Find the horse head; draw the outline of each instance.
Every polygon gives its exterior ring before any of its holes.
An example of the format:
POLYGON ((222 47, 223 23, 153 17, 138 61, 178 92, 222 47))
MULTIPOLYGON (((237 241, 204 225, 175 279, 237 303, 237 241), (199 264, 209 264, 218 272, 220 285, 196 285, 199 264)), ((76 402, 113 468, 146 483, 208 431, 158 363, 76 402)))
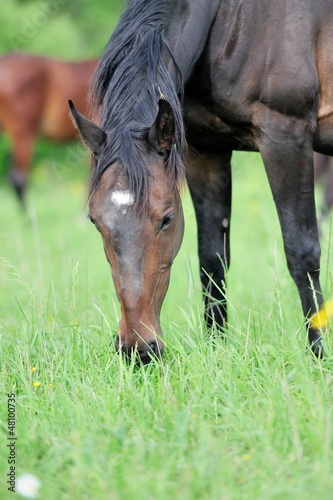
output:
MULTIPOLYGON (((184 222, 181 202, 177 184, 170 181, 166 166, 171 150, 174 146, 174 118, 171 106, 164 100, 160 100, 157 116, 149 131, 139 145, 143 162, 142 166, 148 173, 145 199, 138 200, 130 188, 129 178, 120 160, 116 160, 105 168, 90 196, 89 205, 89 217, 102 237, 106 257, 111 267, 112 276, 116 292, 121 308, 121 319, 115 344, 117 349, 130 356, 134 351, 144 363, 148 363, 152 356, 160 357, 164 350, 160 320, 161 307, 168 288, 172 263, 180 248, 184 231, 184 222)), ((103 154, 109 142, 113 140, 112 133, 105 131, 79 113, 70 102, 72 117, 84 143, 91 151, 96 162, 103 161, 103 154)))

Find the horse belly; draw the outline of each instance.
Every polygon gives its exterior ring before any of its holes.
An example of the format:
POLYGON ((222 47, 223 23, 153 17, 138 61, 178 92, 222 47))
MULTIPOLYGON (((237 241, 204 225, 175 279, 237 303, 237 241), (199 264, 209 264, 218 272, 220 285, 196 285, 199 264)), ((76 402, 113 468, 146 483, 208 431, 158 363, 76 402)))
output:
POLYGON ((67 100, 62 102, 51 102, 46 105, 40 123, 40 134, 42 137, 56 141, 64 141, 73 139, 77 136, 73 125, 69 117, 67 106, 67 100))
POLYGON ((46 102, 45 103, 43 115, 40 124, 40 132, 43 137, 57 141, 62 141, 71 140, 77 137, 77 133, 70 118, 69 111, 68 100, 72 98, 75 104, 82 113, 86 113, 86 104, 88 89, 88 82, 91 75, 92 69, 88 72, 86 71, 83 76, 74 69, 68 64, 56 61, 49 65, 50 75, 46 102))
POLYGON ((69 115, 68 103, 66 98, 61 91, 61 87, 52 86, 49 90, 47 98, 44 107, 40 122, 40 135, 46 139, 50 139, 56 141, 64 141, 76 138, 76 133, 69 115))

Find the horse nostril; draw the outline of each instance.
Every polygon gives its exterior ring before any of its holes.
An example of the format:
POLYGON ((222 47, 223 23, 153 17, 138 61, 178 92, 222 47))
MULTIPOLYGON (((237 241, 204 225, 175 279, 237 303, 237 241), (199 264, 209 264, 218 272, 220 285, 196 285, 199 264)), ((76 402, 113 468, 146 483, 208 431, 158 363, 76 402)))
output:
POLYGON ((161 358, 163 354, 163 344, 162 344, 156 340, 154 340, 149 343, 147 347, 147 352, 148 356, 157 358, 161 358))
POLYGON ((148 353, 152 354, 156 356, 160 357, 161 353, 160 354, 160 350, 156 341, 154 340, 148 344, 148 350, 147 348, 148 353))
POLYGON ((156 351, 155 352, 156 347, 156 343, 157 342, 153 341, 148 344, 148 348, 147 351, 151 350, 152 351, 155 353, 156 351))
POLYGON ((153 357, 154 358, 160 358, 161 356, 161 352, 158 346, 156 341, 152 341, 152 342, 146 344, 142 347, 138 348, 138 354, 142 363, 147 364, 149 364, 153 357))

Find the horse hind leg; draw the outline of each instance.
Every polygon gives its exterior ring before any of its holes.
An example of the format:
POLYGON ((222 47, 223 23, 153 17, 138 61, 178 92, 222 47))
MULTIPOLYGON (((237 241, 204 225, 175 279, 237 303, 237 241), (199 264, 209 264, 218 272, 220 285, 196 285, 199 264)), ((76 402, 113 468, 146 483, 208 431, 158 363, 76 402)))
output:
MULTIPOLYGON (((299 293, 305 318, 310 317, 323 302, 322 294, 319 280, 320 252, 321 254, 315 208, 314 191, 312 141, 311 129, 304 120, 299 120, 296 127, 295 120, 280 116, 279 121, 275 118, 261 127, 262 133, 259 139, 259 149, 262 155, 280 221, 288 267, 299 293)), ((312 350, 316 356, 321 357, 323 353, 322 340, 319 332, 307 325, 309 343, 312 350)))
POLYGON ((226 272, 229 266, 230 258, 230 245, 229 240, 230 234, 231 196, 231 170, 230 165, 231 153, 226 155, 207 153, 201 153, 191 150, 189 154, 189 164, 187 174, 187 179, 196 215, 198 231, 198 246, 202 286, 204 294, 205 310, 205 319, 208 326, 214 325, 223 328, 227 320, 227 307, 225 291, 226 272))

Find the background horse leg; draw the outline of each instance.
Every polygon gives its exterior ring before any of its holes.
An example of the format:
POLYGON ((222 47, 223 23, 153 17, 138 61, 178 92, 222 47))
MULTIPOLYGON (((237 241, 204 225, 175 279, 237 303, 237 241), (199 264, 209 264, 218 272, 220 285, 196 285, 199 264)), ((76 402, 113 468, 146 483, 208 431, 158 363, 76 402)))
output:
MULTIPOLYGON (((315 208, 314 195, 312 140, 312 132, 307 123, 280 116, 278 124, 273 116, 271 122, 274 127, 274 131, 269 127, 262 127, 259 145, 277 209, 283 236, 285 251, 289 270, 297 286, 301 300, 304 316, 308 317, 316 311, 323 301, 319 279, 320 253, 320 247, 315 208)), ((309 342, 314 353, 318 356, 322 356, 322 346, 320 334, 312 328, 308 328, 308 334, 309 342)))
POLYGON ((315 183, 319 181, 323 184, 324 188, 324 199, 323 204, 321 210, 320 225, 329 213, 333 205, 333 171, 332 158, 329 156, 323 155, 315 152, 313 156, 314 160, 314 173, 315 183))
POLYGON ((225 274, 229 266, 230 258, 230 249, 229 245, 231 204, 231 170, 230 165, 231 153, 223 155, 219 154, 203 153, 191 150, 189 154, 189 166, 187 172, 187 179, 195 210, 198 229, 198 240, 201 280, 204 293, 205 309, 205 319, 209 327, 214 323, 222 327, 227 319, 227 308, 225 294, 225 274))
POLYGON ((11 135, 12 141, 12 163, 10 168, 9 177, 12 184, 21 202, 24 203, 24 194, 28 178, 29 171, 32 159, 35 140, 35 136, 30 133, 19 132, 11 135))
POLYGON ((320 154, 316 152, 313 153, 314 167, 314 179, 316 183, 323 175, 325 175, 328 169, 329 165, 329 157, 325 155, 320 154))
POLYGON ((331 209, 332 209, 333 203, 333 165, 332 158, 328 156, 328 169, 327 176, 325 184, 324 199, 325 200, 324 205, 322 210, 322 214, 324 217, 328 216, 331 209))

